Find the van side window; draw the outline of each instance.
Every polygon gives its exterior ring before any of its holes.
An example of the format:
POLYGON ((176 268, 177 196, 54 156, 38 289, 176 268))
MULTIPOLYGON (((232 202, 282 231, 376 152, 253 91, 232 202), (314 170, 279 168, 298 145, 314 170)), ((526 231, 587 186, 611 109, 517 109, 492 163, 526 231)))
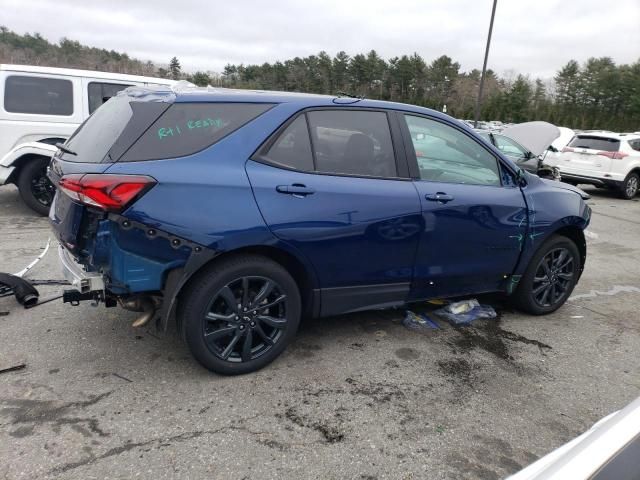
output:
POLYGON ((88 85, 88 101, 89 113, 92 114, 95 110, 109 99, 114 96, 120 91, 132 85, 124 84, 90 82, 88 85))
POLYGON ((10 75, 6 79, 4 94, 4 108, 6 112, 17 113, 69 116, 73 114, 73 86, 71 80, 31 76, 10 75))

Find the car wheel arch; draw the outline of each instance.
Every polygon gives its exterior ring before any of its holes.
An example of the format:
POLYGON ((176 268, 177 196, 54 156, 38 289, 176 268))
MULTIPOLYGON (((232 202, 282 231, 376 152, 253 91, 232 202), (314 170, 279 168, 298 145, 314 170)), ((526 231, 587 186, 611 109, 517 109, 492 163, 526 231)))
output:
MULTIPOLYGON (((171 302, 175 303, 167 314, 168 318, 173 316, 177 310, 181 299, 181 294, 187 291, 190 284, 198 279, 199 274, 216 264, 231 257, 247 255, 259 255, 274 261, 284 267, 297 283, 299 288, 302 302, 303 317, 316 317, 320 309, 319 296, 315 293, 319 291, 315 273, 310 266, 293 253, 284 248, 260 245, 252 245, 226 251, 216 255, 200 265, 196 270, 190 273, 188 277, 171 296, 171 298, 165 298, 165 302, 171 302)), ((168 325, 169 318, 161 319, 165 329, 168 325)), ((181 331, 179 323, 180 319, 176 317, 178 331, 181 331)))
POLYGON ((16 183, 22 169, 27 164, 32 161, 43 159, 49 160, 49 158, 43 155, 32 153, 28 153, 17 158, 12 162, 11 166, 15 167, 8 178, 6 183, 16 183))

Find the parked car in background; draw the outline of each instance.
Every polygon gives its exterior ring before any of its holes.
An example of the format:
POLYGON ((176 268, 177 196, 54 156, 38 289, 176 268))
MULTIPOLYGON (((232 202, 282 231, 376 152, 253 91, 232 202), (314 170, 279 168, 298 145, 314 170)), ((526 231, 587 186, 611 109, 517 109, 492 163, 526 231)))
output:
POLYGON ((633 199, 640 188, 640 134, 621 134, 603 131, 590 131, 577 134, 562 151, 560 155, 555 155, 551 161, 559 168, 563 181, 574 185, 581 184, 587 184, 614 189, 625 199, 633 199))
POLYGON ((507 480, 638 480, 640 476, 639 458, 640 452, 640 398, 638 398, 624 408, 603 418, 582 434, 508 478, 507 480))
POLYGON ((64 142, 83 121, 108 99, 124 88, 133 85, 172 85, 175 81, 156 78, 72 69, 0 64, 0 185, 12 183, 16 185, 24 202, 32 209, 42 215, 47 215, 55 190, 46 176, 47 164, 56 150, 55 144, 64 142))
POLYGON ((515 304, 531 314, 548 314, 564 304, 582 273, 586 256, 584 232, 591 216, 584 192, 560 182, 549 182, 520 170, 506 157, 452 117, 424 108, 381 101, 290 93, 196 89, 151 89, 131 87, 104 104, 55 154, 48 174, 58 189, 49 216, 61 246, 59 252, 65 275, 76 289, 65 292, 65 301, 98 300, 145 312, 135 325, 143 325, 155 317, 164 329, 175 319, 193 355, 207 368, 225 374, 249 373, 274 360, 293 339, 302 316, 322 317, 425 300, 494 291, 512 293, 515 304))
POLYGON ((486 131, 478 131, 479 136, 493 145, 510 158, 520 167, 543 178, 554 180, 560 180, 560 175, 557 168, 549 166, 543 162, 543 155, 552 143, 560 134, 560 130, 553 125, 545 122, 528 122, 505 128, 500 134, 486 131), (517 138, 522 144, 517 141, 512 137, 517 138))

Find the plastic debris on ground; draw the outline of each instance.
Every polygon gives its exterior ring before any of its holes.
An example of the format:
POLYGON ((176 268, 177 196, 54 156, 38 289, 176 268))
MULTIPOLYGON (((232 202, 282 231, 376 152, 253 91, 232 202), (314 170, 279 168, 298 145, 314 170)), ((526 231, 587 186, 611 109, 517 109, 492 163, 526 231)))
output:
POLYGON ((498 317, 492 306, 482 305, 475 299, 466 300, 452 303, 444 307, 433 312, 434 314, 447 320, 455 325, 461 325, 468 324, 477 319, 489 319, 498 317))
POLYGON ((402 322, 405 327, 411 330, 421 331, 428 330, 439 329, 440 327, 436 322, 423 313, 422 314, 418 314, 407 309, 406 315, 402 322))

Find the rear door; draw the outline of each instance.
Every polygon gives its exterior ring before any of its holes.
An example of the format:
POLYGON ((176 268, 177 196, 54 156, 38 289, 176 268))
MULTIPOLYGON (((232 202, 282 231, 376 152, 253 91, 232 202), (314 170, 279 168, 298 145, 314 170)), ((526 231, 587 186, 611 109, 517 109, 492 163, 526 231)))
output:
POLYGON ((391 129, 387 112, 343 107, 303 112, 290 121, 248 162, 246 167, 258 204, 267 224, 276 236, 296 249, 314 265, 322 291, 322 314, 327 315, 378 305, 382 306, 404 301, 409 291, 415 254, 422 223, 419 198, 413 184, 407 177, 407 169, 401 148, 397 128, 391 129))
POLYGON ((521 190, 516 185, 512 175, 486 147, 463 131, 448 124, 429 117, 411 114, 398 114, 403 128, 409 166, 420 196, 424 227, 421 233, 411 294, 411 300, 498 290, 516 267, 527 228, 527 215, 526 206, 521 190))
POLYGON ((559 165, 563 167, 562 170, 571 172, 575 171, 584 175, 597 177, 603 173, 610 172, 613 157, 618 151, 620 147, 620 141, 616 139, 593 135, 581 134, 573 138, 559 157, 559 165))

